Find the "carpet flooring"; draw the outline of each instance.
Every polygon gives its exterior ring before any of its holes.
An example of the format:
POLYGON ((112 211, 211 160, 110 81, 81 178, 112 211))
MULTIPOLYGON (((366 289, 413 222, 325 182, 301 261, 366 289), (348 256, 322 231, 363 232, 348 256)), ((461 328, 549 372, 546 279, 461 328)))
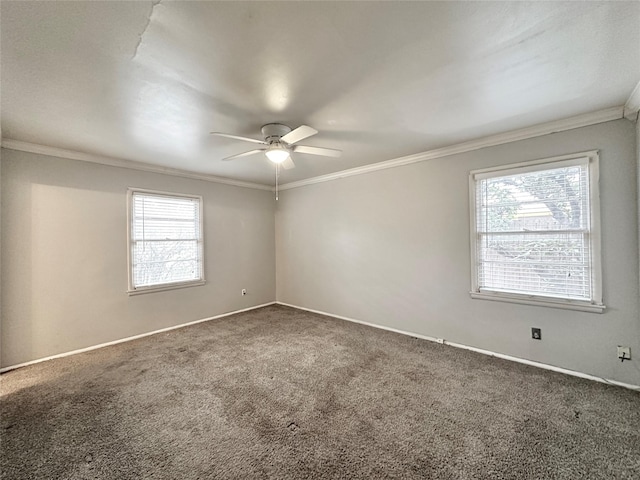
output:
POLYGON ((1 375, 1 479, 7 479, 298 479, 640 479, 640 393, 568 376, 282 306, 271 306, 85 353, 28 366, 1 375))

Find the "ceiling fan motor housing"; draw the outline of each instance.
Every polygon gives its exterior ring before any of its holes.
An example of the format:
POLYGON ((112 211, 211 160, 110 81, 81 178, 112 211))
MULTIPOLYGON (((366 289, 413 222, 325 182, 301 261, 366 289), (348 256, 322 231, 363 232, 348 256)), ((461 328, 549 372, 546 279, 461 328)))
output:
POLYGON ((289 126, 278 123, 270 123, 262 126, 261 131, 264 137, 264 141, 253 138, 219 132, 210 132, 214 135, 264 145, 260 148, 257 148, 248 152, 244 152, 227 157, 221 160, 227 161, 263 152, 269 160, 277 164, 282 163, 284 169, 289 169, 295 166, 290 157, 292 152, 333 157, 339 157, 342 151, 333 149, 303 145, 297 143, 318 133, 318 131, 311 127, 306 125, 301 125, 292 130, 289 126))
POLYGON ((265 124, 261 129, 262 133, 267 143, 271 143, 277 141, 279 142, 281 137, 287 134, 293 130, 286 125, 275 123, 265 124))

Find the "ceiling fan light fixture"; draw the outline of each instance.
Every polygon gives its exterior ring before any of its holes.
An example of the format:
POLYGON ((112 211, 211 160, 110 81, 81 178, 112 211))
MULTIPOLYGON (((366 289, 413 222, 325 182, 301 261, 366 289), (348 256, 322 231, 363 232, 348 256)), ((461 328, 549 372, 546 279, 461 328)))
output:
POLYGON ((293 130, 289 127, 285 125, 277 123, 271 123, 262 126, 261 131, 265 140, 261 140, 232 134, 228 134, 220 132, 211 132, 212 135, 260 144, 264 145, 264 147, 233 155, 222 159, 223 161, 227 161, 263 152, 269 161, 277 165, 281 165, 286 170, 296 167, 289 155, 293 152, 305 154, 333 157, 338 158, 342 151, 334 149, 299 145, 298 142, 318 133, 318 131, 306 125, 301 125, 293 130))
POLYGON ((273 143, 265 152, 265 154, 270 161, 276 164, 280 164, 289 158, 289 151, 280 144, 278 143, 273 143))

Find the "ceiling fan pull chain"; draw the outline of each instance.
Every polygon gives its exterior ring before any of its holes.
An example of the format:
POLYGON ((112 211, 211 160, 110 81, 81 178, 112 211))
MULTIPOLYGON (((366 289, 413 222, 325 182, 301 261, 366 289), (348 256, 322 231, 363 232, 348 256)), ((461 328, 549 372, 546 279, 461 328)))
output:
POLYGON ((278 201, 278 187, 279 173, 279 169, 280 165, 278 164, 276 164, 276 169, 275 190, 275 200, 278 201))

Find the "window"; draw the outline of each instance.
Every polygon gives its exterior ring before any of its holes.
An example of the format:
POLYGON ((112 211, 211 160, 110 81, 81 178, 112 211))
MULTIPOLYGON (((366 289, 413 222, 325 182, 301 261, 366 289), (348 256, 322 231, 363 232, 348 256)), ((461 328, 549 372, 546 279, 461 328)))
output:
POLYGON ((129 189, 128 195, 129 211, 128 233, 129 243, 129 293, 134 294, 204 284, 203 261, 202 210, 202 198, 198 196, 180 195, 137 189, 129 189))
POLYGON ((472 297, 558 307, 597 312, 603 312, 601 286, 598 177, 598 153, 594 151, 501 167, 472 171, 470 176, 471 220, 472 297))

